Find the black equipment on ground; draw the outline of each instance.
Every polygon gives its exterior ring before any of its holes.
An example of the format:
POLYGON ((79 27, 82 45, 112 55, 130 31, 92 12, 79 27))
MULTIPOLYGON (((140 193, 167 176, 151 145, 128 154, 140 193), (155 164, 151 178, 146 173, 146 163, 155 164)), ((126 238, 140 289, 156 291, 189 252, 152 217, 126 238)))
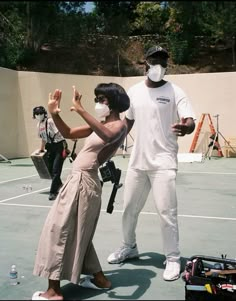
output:
POLYGON ((130 148, 134 146, 132 145, 128 146, 128 138, 129 136, 132 140, 133 142, 134 140, 134 139, 130 133, 125 137, 125 138, 123 143, 120 147, 121 150, 122 148, 123 158, 125 158, 125 154, 127 153, 129 147, 130 148))
POLYGON ((112 160, 108 160, 105 164, 105 165, 99 168, 100 173, 102 178, 102 186, 104 182, 112 181, 110 182, 114 183, 112 191, 107 207, 107 213, 109 213, 111 214, 114 208, 115 197, 118 189, 124 184, 120 184, 121 170, 118 168, 116 168, 114 163, 112 160))
POLYGON ((226 301, 231 301, 236 300, 236 260, 232 259, 226 259, 226 255, 222 255, 221 258, 209 256, 195 255, 190 258, 187 262, 185 268, 182 278, 185 282, 185 300, 207 301, 214 300, 226 301))
POLYGON ((218 144, 218 135, 216 134, 214 134, 210 136, 209 139, 213 140, 208 144, 208 148, 212 147, 213 145, 213 150, 217 150, 220 148, 213 142, 217 142, 218 144))
POLYGON ((216 119, 216 131, 215 135, 211 135, 210 138, 212 141, 209 143, 208 148, 208 154, 210 147, 211 149, 211 151, 209 155, 208 156, 210 160, 211 158, 213 149, 214 150, 218 150, 218 153, 219 151, 222 157, 223 155, 219 142, 218 141, 220 135, 226 143, 234 150, 230 145, 226 139, 223 135, 219 130, 219 113, 212 117, 215 117, 216 119))
POLYGON ((12 163, 11 162, 11 161, 1 154, 0 155, 0 162, 12 163), (2 160, 1 161, 1 159, 2 159, 2 160))

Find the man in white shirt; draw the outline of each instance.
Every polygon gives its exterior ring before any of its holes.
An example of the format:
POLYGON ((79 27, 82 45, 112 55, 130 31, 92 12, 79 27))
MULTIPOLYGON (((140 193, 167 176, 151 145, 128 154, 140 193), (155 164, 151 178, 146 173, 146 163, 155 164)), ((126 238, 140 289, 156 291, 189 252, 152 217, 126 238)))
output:
POLYGON ((160 222, 164 252, 166 259, 166 267, 163 276, 164 280, 171 281, 179 278, 180 274, 180 262, 179 235, 177 213, 176 178, 178 164, 177 160, 178 146, 177 140, 179 136, 183 136, 187 134, 191 134, 195 128, 195 117, 189 100, 182 89, 173 83, 163 80, 166 70, 169 55, 165 49, 159 46, 152 46, 145 55, 147 76, 146 80, 140 82, 131 87, 128 92, 130 99, 130 107, 126 113, 125 121, 127 122, 129 131, 130 131, 135 121, 135 134, 134 143, 130 158, 125 182, 124 201, 124 212, 122 218, 123 242, 122 246, 108 257, 108 263, 120 263, 127 259, 138 257, 138 249, 136 243, 136 236, 135 232, 139 214, 144 206, 151 188, 157 211, 160 217, 160 222))

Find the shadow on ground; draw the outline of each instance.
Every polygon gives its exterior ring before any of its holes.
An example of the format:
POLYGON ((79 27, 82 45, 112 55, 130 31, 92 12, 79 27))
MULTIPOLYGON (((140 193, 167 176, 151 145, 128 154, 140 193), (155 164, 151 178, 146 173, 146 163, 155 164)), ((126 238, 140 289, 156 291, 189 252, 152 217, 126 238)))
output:
MULTIPOLYGON (((81 287, 75 284, 69 283, 62 287, 62 291, 65 299, 68 300, 80 300, 87 299, 106 293, 108 298, 116 298, 126 300, 134 300, 141 299, 142 297, 149 288, 151 284, 151 279, 157 276, 155 272, 147 268, 148 266, 153 267, 160 269, 164 269, 163 263, 165 260, 165 255, 152 252, 148 252, 146 253, 141 253, 138 259, 133 259, 127 260, 123 263, 118 265, 118 269, 104 271, 104 273, 109 279, 112 283, 112 289, 108 290, 97 290, 86 288, 81 287), (130 268, 128 269, 123 267, 127 264, 136 266, 134 269, 130 268), (116 291, 119 287, 119 291, 123 288, 121 296, 116 291), (131 294, 125 295, 126 290, 131 294), (132 287, 135 289, 132 292, 132 287), (144 267, 139 269, 138 267, 144 267)), ((181 260, 181 271, 183 271, 186 263, 187 259, 182 257, 181 260)))
POLYGON ((49 195, 50 191, 48 189, 47 191, 42 191, 38 193, 44 195, 49 195))
MULTIPOLYGON (((164 263, 166 259, 165 256, 165 255, 154 252, 147 252, 145 253, 140 253, 138 259, 135 259, 127 261, 125 262, 128 262, 131 264, 138 266, 151 266, 155 267, 159 269, 164 269, 165 267, 164 263)), ((183 271, 187 260, 189 259, 181 256, 181 271, 183 271)), ((124 263, 121 264, 124 265, 125 263, 124 261, 124 263)))
POLYGON ((116 270, 111 270, 107 272, 104 271, 104 273, 109 279, 112 283, 112 289, 108 290, 97 290, 86 288, 81 287, 77 285, 69 283, 65 285, 62 289, 65 300, 80 300, 86 299, 97 296, 97 295, 106 293, 109 298, 116 298, 128 300, 136 300, 140 298, 146 291, 150 287, 151 283, 151 279, 157 275, 153 271, 146 269, 118 269, 116 270), (124 288, 129 288, 129 292, 133 285, 135 290, 128 295, 121 294, 123 295, 118 295, 115 290, 117 287, 124 288))

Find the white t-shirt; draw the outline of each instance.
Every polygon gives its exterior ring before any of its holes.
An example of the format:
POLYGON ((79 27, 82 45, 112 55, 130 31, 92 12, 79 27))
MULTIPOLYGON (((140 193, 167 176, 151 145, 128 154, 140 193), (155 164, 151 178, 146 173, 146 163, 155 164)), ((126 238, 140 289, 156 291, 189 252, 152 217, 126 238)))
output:
POLYGON ((38 134, 41 139, 42 137, 42 140, 48 143, 51 143, 51 141, 49 138, 50 136, 53 140, 53 143, 57 143, 63 140, 65 140, 64 138, 58 130, 52 118, 47 118, 43 121, 38 123, 37 125, 38 129, 38 134), (47 119, 47 133, 46 130, 46 121, 47 119), (53 138, 54 136, 54 140, 53 138))
POLYGON ((195 118, 191 105, 187 97, 181 88, 170 82, 166 82, 163 86, 156 88, 150 88, 146 86, 145 81, 143 81, 129 88, 128 93, 130 100, 130 107, 126 112, 126 117, 131 120, 135 120, 135 135, 133 147, 129 162, 129 167, 144 170, 169 169, 177 169, 177 159, 178 147, 176 134, 172 132, 171 126, 182 118, 190 117, 195 118))

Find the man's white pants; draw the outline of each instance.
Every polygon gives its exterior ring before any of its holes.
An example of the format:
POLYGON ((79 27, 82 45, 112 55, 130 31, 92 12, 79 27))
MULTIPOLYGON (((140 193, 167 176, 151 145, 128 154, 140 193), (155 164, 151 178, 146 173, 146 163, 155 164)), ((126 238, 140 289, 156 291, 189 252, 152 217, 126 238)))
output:
POLYGON ((125 181, 124 200, 124 211, 122 219, 123 239, 123 244, 132 248, 136 243, 136 236, 135 231, 137 224, 139 214, 144 206, 151 188, 157 211, 160 217, 160 222, 162 238, 164 253, 167 259, 174 262, 180 258, 179 243, 179 236, 177 214, 176 178, 177 171, 173 169, 171 170, 152 170, 146 171, 142 170, 128 169, 125 181))

